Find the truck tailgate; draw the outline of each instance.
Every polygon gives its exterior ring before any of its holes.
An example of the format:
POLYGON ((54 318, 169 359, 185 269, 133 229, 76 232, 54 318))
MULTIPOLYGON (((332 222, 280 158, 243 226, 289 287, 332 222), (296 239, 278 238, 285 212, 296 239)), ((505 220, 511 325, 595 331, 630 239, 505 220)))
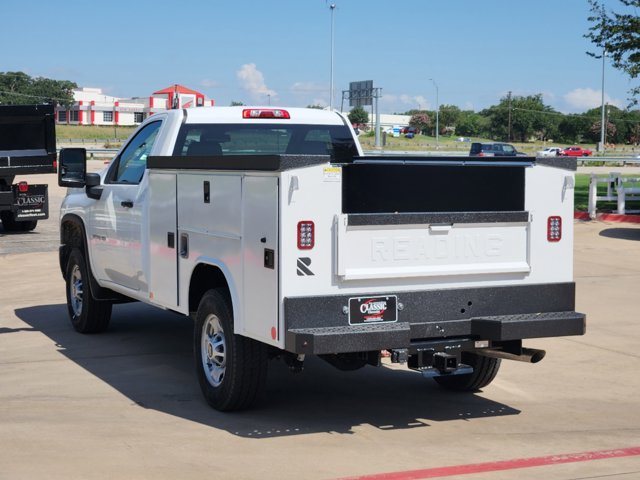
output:
POLYGON ((493 215, 481 214, 469 214, 464 217, 472 223, 431 223, 428 216, 411 215, 403 221, 419 221, 422 216, 422 223, 391 224, 402 220, 405 215, 356 215, 342 214, 337 217, 337 274, 346 280, 359 279, 428 276, 437 276, 529 272, 528 249, 529 238, 526 212, 502 212, 493 215), (493 217, 494 221, 490 223, 478 223, 485 217, 493 217))

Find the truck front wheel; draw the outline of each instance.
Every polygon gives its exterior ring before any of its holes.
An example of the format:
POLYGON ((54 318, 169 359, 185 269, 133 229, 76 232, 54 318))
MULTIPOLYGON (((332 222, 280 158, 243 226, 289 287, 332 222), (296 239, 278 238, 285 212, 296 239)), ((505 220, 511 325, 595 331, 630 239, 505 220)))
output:
POLYGON ((112 309, 112 303, 107 301, 98 301, 93 298, 90 289, 87 265, 82 251, 75 247, 71 253, 68 260, 65 279, 68 311, 71 322, 75 330, 81 333, 98 333, 107 329, 110 321, 112 309))
POLYGON ((201 389, 208 403, 214 408, 221 411, 241 410, 249 407, 257 400, 264 389, 266 382, 268 355, 266 344, 234 333, 233 317, 231 305, 223 291, 215 289, 206 292, 200 301, 197 312, 194 333, 194 351, 198 378, 201 389))
POLYGON ((463 351, 461 360, 463 364, 469 365, 473 368, 473 372, 469 374, 453 375, 445 375, 433 378, 439 385, 451 390, 462 391, 476 391, 486 386, 492 382, 497 374, 501 363, 500 359, 486 357, 463 351))

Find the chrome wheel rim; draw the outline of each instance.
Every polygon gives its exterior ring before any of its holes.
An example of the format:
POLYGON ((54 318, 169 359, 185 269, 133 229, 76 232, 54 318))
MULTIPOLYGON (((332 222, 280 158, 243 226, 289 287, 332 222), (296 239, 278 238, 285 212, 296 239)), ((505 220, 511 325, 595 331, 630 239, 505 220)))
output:
POLYGON ((83 284, 82 275, 80 269, 78 265, 74 265, 71 276, 69 284, 70 296, 70 301, 73 312, 75 316, 80 316, 82 312, 83 298, 83 284))
POLYGON ((214 387, 219 387, 224 379, 226 367, 226 351, 225 334, 219 318, 214 313, 207 316, 202 328, 201 345, 201 357, 205 375, 209 383, 214 387))

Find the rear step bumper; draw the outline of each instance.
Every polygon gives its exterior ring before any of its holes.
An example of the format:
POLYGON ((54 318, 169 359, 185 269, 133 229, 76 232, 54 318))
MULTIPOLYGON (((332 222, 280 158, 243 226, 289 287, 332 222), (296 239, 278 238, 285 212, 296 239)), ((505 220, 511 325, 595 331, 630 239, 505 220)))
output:
POLYGON ((400 292, 395 294, 403 308, 398 314, 397 322, 349 325, 348 316, 343 313, 344 306, 348 304, 348 297, 342 296, 285 298, 284 305, 286 329, 285 349, 298 354, 328 354, 404 348, 411 348, 411 344, 425 340, 450 339, 454 337, 474 338, 478 340, 505 341, 535 338, 580 335, 585 333, 586 315, 574 311, 575 285, 571 283, 510 287, 498 287, 419 292, 400 292))

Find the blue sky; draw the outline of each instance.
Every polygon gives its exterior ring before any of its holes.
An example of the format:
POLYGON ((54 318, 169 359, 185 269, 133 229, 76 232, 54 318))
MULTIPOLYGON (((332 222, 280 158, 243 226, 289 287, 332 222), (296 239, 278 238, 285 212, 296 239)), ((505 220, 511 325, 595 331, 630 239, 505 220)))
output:
MULTIPOLYGON (((97 1, 63 0, 2 0, 2 14, 0 71, 24 71, 30 75, 72 80, 80 86, 102 88, 106 94, 122 97, 144 96, 175 83, 199 90, 223 106, 235 100, 247 103, 298 106, 329 103, 331 3, 321 0, 189 0, 169 2, 162 0, 97 1)), ((340 106, 341 92, 351 81, 374 80, 374 86, 382 88, 381 110, 384 114, 418 108, 435 108, 437 83, 440 103, 478 110, 497 103, 510 90, 516 95, 543 94, 544 102, 563 112, 581 112, 600 105, 602 62, 585 55, 594 46, 582 36, 588 31, 589 6, 587 0, 415 0, 407 2, 372 0, 334 0, 334 59, 335 105, 340 106)), ((605 70, 605 94, 608 102, 624 108, 633 82, 607 63, 605 70)), ((607 0, 608 5, 619 10, 619 0, 607 0)))

